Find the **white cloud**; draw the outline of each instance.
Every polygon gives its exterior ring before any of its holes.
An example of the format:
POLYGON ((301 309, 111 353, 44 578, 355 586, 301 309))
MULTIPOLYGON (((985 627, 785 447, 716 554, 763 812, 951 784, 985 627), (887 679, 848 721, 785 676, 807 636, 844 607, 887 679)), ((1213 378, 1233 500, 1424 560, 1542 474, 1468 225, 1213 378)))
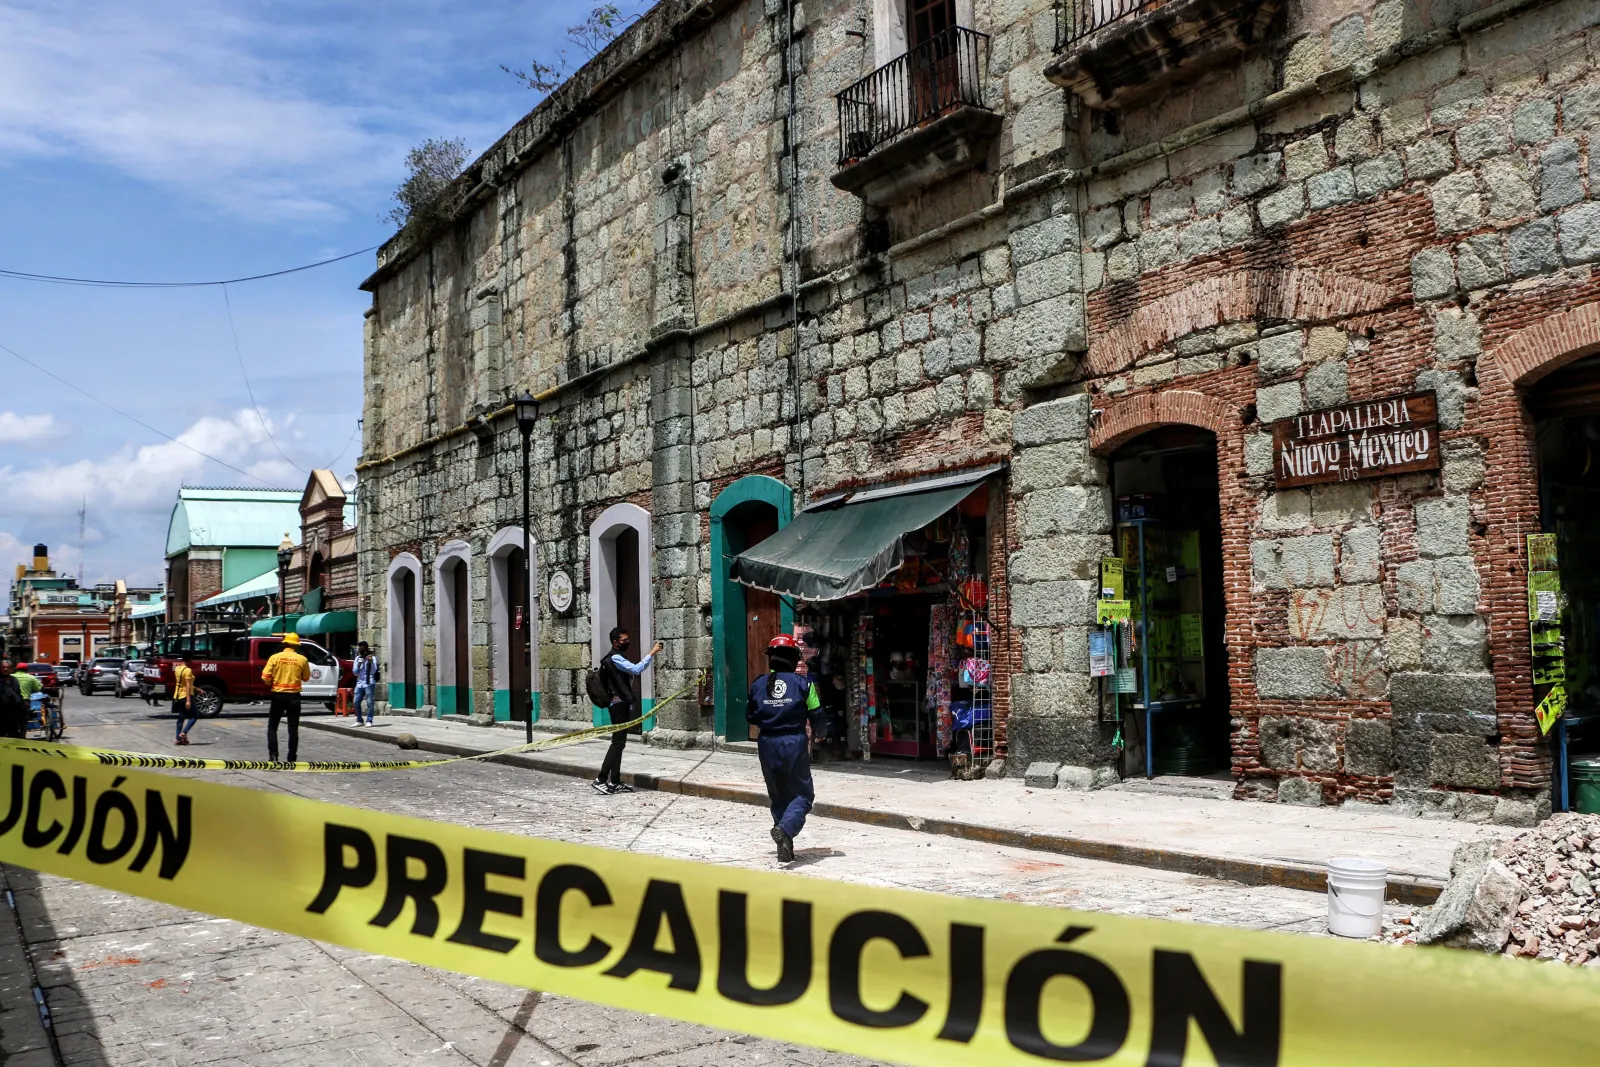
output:
POLYGON ((21 415, 8 411, 0 411, 0 444, 24 444, 38 441, 55 433, 60 428, 50 413, 21 415))

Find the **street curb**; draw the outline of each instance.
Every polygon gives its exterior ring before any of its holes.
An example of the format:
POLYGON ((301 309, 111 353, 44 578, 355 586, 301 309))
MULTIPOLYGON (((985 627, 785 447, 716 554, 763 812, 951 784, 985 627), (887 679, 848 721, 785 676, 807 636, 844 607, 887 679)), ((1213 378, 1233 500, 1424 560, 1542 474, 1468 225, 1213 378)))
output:
MULTIPOLYGON (((812 815, 846 822, 945 836, 965 840, 1231 881, 1251 886, 1274 886, 1310 892, 1326 891, 1326 872, 1308 865, 1249 861, 1160 848, 1141 847, 1067 836, 984 826, 951 820, 910 816, 820 801, 813 806, 812 815)), ((629 772, 622 775, 634 788, 767 808, 768 800, 764 793, 730 786, 692 782, 640 772, 629 772)), ((1390 877, 1386 896, 1392 901, 1415 906, 1433 905, 1444 886, 1414 878, 1390 877)), ((528 754, 491 755, 486 761, 571 777, 589 778, 589 769, 528 754)), ((332 722, 307 719, 302 726, 364 740, 395 743, 395 737, 332 722)), ((481 756, 478 750, 446 742, 418 739, 418 749, 453 756, 481 756)))

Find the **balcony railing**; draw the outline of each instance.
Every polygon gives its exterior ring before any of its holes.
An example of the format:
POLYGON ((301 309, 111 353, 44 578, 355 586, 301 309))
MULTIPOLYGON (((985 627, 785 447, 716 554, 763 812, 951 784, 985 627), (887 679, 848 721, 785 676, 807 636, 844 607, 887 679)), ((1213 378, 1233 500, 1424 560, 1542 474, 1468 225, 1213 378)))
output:
POLYGON ((981 55, 989 39, 987 35, 962 27, 951 27, 837 93, 840 135, 840 166, 865 157, 880 145, 962 106, 984 109, 981 77, 981 55))
POLYGON ((1166 0, 1058 0, 1056 7, 1056 51, 1060 52, 1069 45, 1093 32, 1146 10, 1161 6, 1166 0))

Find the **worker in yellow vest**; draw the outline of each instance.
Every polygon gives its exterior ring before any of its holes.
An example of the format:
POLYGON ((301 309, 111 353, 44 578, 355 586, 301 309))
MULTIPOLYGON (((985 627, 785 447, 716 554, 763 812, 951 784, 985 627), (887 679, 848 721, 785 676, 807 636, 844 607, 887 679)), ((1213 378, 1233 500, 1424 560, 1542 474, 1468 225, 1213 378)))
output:
POLYGON ((297 757, 299 720, 301 708, 301 686, 311 676, 307 659, 296 650, 300 640, 296 633, 286 633, 283 638, 285 647, 268 659, 262 672, 262 680, 272 686, 268 728, 268 758, 275 763, 279 760, 277 733, 280 721, 287 717, 288 731, 288 762, 295 762, 297 757))

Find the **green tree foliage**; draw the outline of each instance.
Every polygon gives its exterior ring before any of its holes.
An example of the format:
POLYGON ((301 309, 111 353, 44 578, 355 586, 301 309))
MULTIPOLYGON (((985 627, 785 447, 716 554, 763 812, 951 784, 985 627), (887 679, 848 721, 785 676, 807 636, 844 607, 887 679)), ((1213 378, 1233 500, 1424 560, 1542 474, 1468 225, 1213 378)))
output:
POLYGON ((386 216, 388 220, 401 227, 431 219, 439 209, 438 197, 462 171, 467 161, 467 146, 463 138, 445 139, 429 138, 409 151, 406 158, 407 177, 394 192, 395 205, 386 216))
MULTIPOLYGON (((620 34, 629 21, 638 18, 637 14, 624 14, 616 3, 608 3, 593 8, 583 22, 567 28, 567 38, 590 58, 596 56, 620 34)), ((549 93, 558 87, 572 72, 565 50, 557 52, 557 61, 553 64, 536 61, 531 62, 526 70, 515 70, 503 64, 500 68, 523 83, 527 88, 542 93, 549 93)))

